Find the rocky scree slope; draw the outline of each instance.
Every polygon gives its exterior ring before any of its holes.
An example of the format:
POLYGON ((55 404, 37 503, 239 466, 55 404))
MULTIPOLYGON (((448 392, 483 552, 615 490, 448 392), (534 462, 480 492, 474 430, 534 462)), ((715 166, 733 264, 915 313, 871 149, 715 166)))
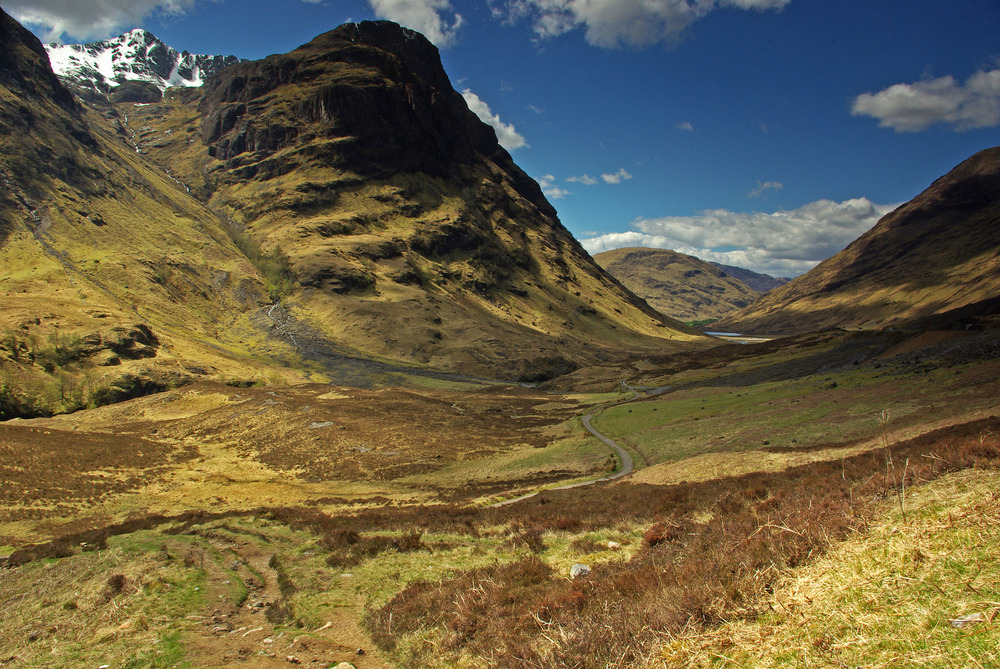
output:
POLYGON ((562 225, 536 183, 520 170, 496 139, 494 131, 475 116, 449 82, 436 48, 419 34, 387 21, 344 25, 287 54, 229 66, 198 91, 169 91, 163 102, 130 111, 139 149, 168 169, 202 199, 226 215, 263 249, 286 254, 297 282, 284 304, 295 319, 315 325, 330 341, 390 359, 504 378, 539 380, 631 350, 695 346, 699 335, 655 311, 599 267, 562 225))
POLYGON ((643 298, 661 313, 685 322, 717 319, 725 314, 748 305, 758 297, 759 293, 715 266, 697 258, 665 249, 643 248, 621 248, 600 253, 594 256, 595 261, 637 295, 643 298))
POLYGON ((1000 293, 1000 147, 980 151, 953 169, 908 203, 883 217, 873 228, 843 250, 809 272, 772 291, 747 308, 724 318, 717 326, 742 332, 792 334, 830 327, 853 328, 880 328, 904 326, 907 322, 982 303, 1000 293))

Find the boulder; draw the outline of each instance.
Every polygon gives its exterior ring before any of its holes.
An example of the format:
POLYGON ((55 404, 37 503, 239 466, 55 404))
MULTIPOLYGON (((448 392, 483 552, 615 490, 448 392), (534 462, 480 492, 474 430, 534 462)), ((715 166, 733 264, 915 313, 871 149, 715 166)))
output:
POLYGON ((591 572, 591 568, 587 565, 581 563, 577 563, 571 566, 570 573, 570 577, 573 579, 582 578, 588 576, 591 572))

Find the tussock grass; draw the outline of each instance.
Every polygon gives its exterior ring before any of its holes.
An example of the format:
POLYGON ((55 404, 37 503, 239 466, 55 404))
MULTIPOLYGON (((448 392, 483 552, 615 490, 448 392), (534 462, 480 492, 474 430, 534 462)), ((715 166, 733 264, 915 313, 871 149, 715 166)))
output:
POLYGON ((201 604, 204 571, 153 547, 166 545, 166 538, 140 533, 113 539, 105 550, 34 562, 16 569, 5 570, 0 581, 0 600, 5 601, 0 640, 0 656, 17 666, 30 667, 124 666, 165 667, 177 664, 183 656, 178 634, 185 628, 185 616, 201 604))
POLYGON ((382 607, 372 610, 367 620, 374 639, 408 666, 444 666, 465 662, 472 666, 511 667, 531 666, 576 667, 634 666, 645 661, 663 636, 709 634, 728 621, 754 619, 766 610, 766 596, 788 570, 812 562, 840 541, 865 531, 886 503, 898 504, 898 485, 907 489, 955 470, 995 465, 1000 458, 1000 442, 988 436, 1000 426, 994 418, 891 446, 893 463, 909 462, 905 472, 886 468, 884 453, 865 454, 834 463, 819 463, 776 474, 756 474, 701 483, 656 488, 615 486, 599 502, 591 491, 548 492, 504 512, 527 528, 540 527, 552 531, 621 526, 629 522, 654 522, 641 550, 629 561, 598 564, 588 579, 572 581, 554 571, 541 552, 505 566, 499 563, 440 581, 414 581, 382 607))
POLYGON ((1000 544, 1000 471, 974 469, 954 473, 911 490, 905 501, 908 514, 904 517, 895 500, 885 500, 878 510, 880 519, 869 533, 853 537, 813 564, 794 570, 780 581, 773 598, 765 601, 766 612, 754 620, 732 622, 703 634, 679 634, 659 652, 655 666, 694 667, 846 666, 872 668, 906 666, 951 667, 984 667, 1000 665, 1000 618, 1000 560, 995 547, 1000 544), (954 622, 970 615, 979 619, 957 627, 954 622))

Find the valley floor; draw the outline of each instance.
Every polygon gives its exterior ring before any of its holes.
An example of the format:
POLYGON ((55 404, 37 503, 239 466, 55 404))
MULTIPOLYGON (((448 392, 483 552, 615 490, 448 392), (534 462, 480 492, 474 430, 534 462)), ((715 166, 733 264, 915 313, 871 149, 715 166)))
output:
POLYGON ((0 662, 5 666, 330 666, 346 661, 359 668, 401 666, 896 666, 903 664, 988 667, 999 637, 994 622, 1000 600, 1000 569, 993 558, 1000 448, 1000 346, 988 331, 955 337, 830 333, 583 370, 564 380, 577 391, 436 382, 425 388, 364 390, 314 385, 237 388, 208 382, 72 415, 0 423, 2 487, 0 601, 7 602, 0 627, 0 662), (579 418, 590 412, 596 428, 627 448, 637 471, 616 481, 559 490, 568 481, 600 478, 622 466, 619 458, 585 430, 579 418), (572 580, 569 570, 577 563, 589 566, 590 575, 572 580), (536 495, 499 508, 493 504, 532 491, 536 495), (629 402, 622 378, 638 393, 629 402))

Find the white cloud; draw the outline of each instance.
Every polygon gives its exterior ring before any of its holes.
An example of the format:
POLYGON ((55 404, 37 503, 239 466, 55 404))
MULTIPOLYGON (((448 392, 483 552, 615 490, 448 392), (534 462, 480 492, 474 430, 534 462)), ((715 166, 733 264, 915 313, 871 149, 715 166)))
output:
POLYGON ((450 0, 369 0, 372 9, 379 17, 391 20, 421 33, 434 44, 443 48, 454 44, 457 38, 457 34, 464 20, 461 15, 452 11, 450 0), (446 18, 446 14, 451 14, 451 19, 446 18))
POLYGON ((46 31, 44 39, 48 41, 60 41, 65 37, 81 40, 103 39, 118 34, 124 30, 141 25, 148 16, 154 13, 173 15, 182 14, 194 5, 195 0, 33 0, 4 2, 5 10, 14 18, 23 24, 34 26, 46 31))
POLYGON ((780 190, 783 188, 783 184, 779 182, 769 181, 762 182, 758 179, 757 183, 757 187, 750 191, 749 197, 756 198, 763 196, 768 190, 780 190))
POLYGON ((938 122, 950 124, 959 131, 1000 125, 1000 69, 976 72, 962 85, 950 76, 920 81, 912 84, 896 84, 876 93, 867 93, 857 96, 852 105, 852 114, 871 116, 880 119, 879 127, 891 127, 897 132, 914 132, 924 130, 938 122))
POLYGON ((544 175, 538 178, 538 182, 545 196, 551 199, 561 199, 573 193, 560 187, 555 184, 556 178, 552 175, 544 175))
POLYGON ((469 89, 464 89, 462 94, 470 110, 474 113, 485 123, 494 128, 499 144, 509 151, 528 146, 526 140, 518 133, 513 125, 502 122, 499 115, 494 114, 488 105, 469 89))
POLYGON ((676 124, 676 128, 687 131, 694 131, 694 126, 689 122, 681 122, 676 124))
POLYGON ((568 177, 566 181, 590 186, 591 185, 595 185, 598 183, 598 179, 589 175, 583 174, 585 175, 568 177))
POLYGON ((671 249, 707 260, 733 265, 777 276, 795 276, 809 270, 823 260, 833 255, 869 229, 883 216, 894 209, 896 205, 877 205, 865 198, 857 198, 838 203, 828 200, 816 201, 794 210, 765 213, 740 213, 723 210, 709 210, 693 216, 639 219, 632 224, 633 230, 581 240, 582 245, 591 253, 628 246, 642 246, 671 249))
POLYGON ((625 45, 644 47, 659 42, 674 42, 689 25, 718 7, 729 6, 747 10, 781 9, 792 0, 507 0, 502 6, 492 3, 493 14, 509 22, 531 20, 535 34, 542 39, 555 37, 582 27, 590 44, 607 48, 625 45))
POLYGON ((619 184, 624 180, 628 180, 632 179, 632 175, 627 172, 623 167, 616 172, 611 174, 602 174, 601 177, 607 184, 619 184))

